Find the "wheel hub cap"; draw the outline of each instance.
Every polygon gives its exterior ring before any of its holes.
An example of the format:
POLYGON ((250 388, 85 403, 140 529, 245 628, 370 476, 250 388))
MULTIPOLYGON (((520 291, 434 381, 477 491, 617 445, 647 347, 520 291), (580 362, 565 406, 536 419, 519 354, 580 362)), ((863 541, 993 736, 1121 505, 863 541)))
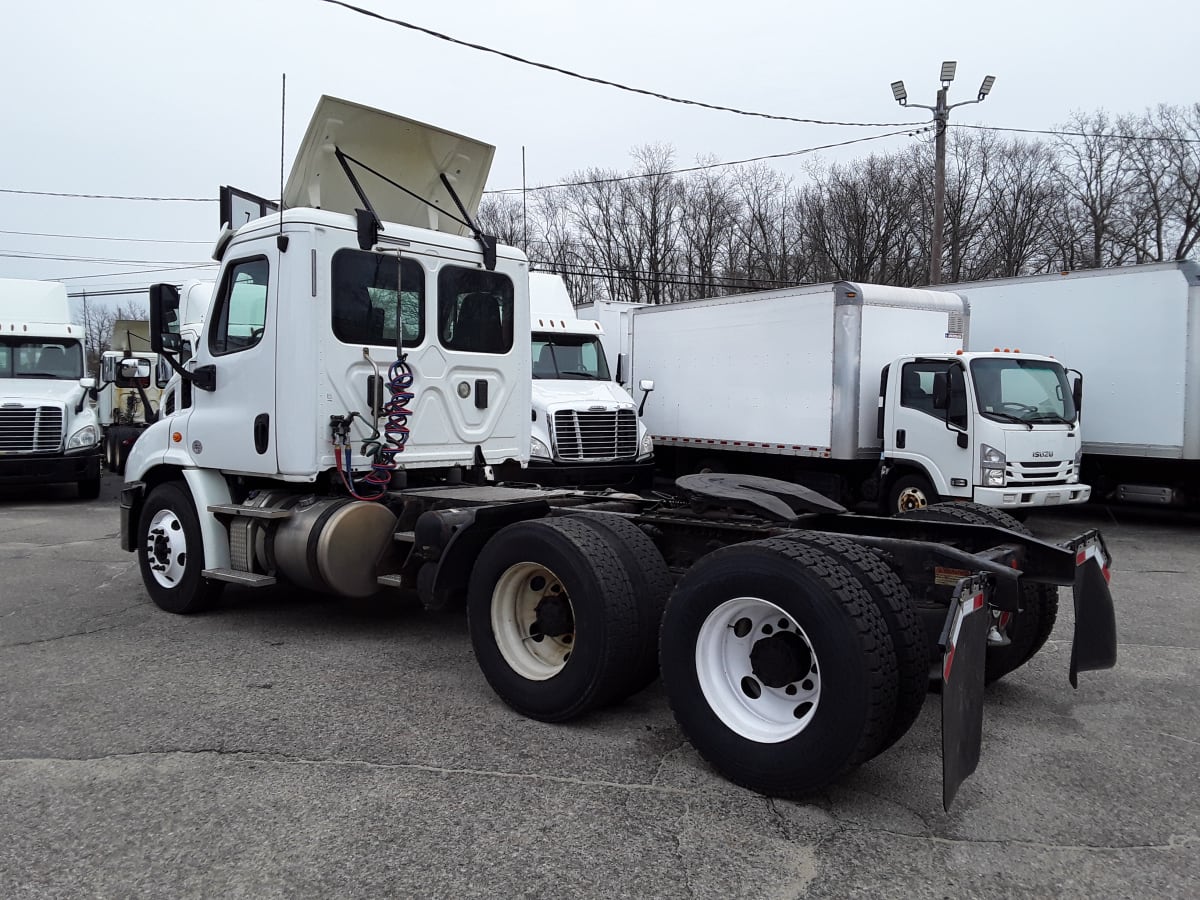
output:
POLYGON ((801 680, 809 671, 812 664, 812 653, 802 638, 793 631, 780 631, 770 637, 757 641, 750 653, 751 668, 754 675, 765 685, 772 688, 782 688, 791 683, 801 680))

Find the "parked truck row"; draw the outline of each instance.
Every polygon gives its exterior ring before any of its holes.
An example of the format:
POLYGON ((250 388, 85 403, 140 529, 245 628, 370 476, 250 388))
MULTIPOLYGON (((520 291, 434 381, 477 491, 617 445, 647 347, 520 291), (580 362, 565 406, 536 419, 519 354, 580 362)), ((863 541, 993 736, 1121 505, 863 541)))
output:
MULTIPOLYGON (((529 266, 525 255, 481 232, 473 219, 494 151, 483 142, 328 96, 319 102, 284 191, 284 213, 266 208, 217 242, 220 272, 186 360, 183 348, 196 319, 175 287, 151 289, 151 341, 177 374, 158 421, 147 427, 129 454, 121 503, 120 542, 137 557, 147 594, 165 611, 188 614, 211 605, 226 584, 266 590, 282 582, 343 597, 368 597, 387 587, 409 590, 429 609, 464 603, 477 662, 496 695, 524 716, 557 723, 621 701, 661 675, 674 716, 700 753, 733 781, 770 795, 801 796, 823 788, 901 739, 921 711, 933 665, 943 690, 943 798, 947 804, 979 759, 983 685, 1025 664, 1043 646, 1057 618, 1057 586, 1072 586, 1076 623, 1068 674, 1112 666, 1117 651, 1106 547, 1095 530, 1056 544, 1038 540, 1002 511, 977 504, 933 505, 893 518, 862 517, 803 487, 761 477, 706 473, 682 477, 675 497, 500 484, 498 473, 533 468, 535 343, 552 347, 555 381, 579 361, 599 376, 600 356, 566 326, 534 326, 529 266)), ((950 412, 960 410, 970 368, 946 352, 924 382, 950 412)), ((692 387, 702 391, 729 373, 712 371, 692 387)), ((564 446, 552 403, 550 445, 564 446)), ((633 400, 610 394, 618 414, 633 400)))

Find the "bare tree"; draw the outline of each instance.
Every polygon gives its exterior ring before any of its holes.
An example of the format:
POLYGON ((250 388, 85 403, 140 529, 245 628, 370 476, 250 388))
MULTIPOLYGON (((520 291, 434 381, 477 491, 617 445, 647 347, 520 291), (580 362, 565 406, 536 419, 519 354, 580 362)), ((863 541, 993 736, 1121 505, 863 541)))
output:
POLYGON ((1060 156, 1059 178, 1072 203, 1069 212, 1082 219, 1085 226, 1087 265, 1094 268, 1122 263, 1130 242, 1117 232, 1117 213, 1119 205, 1132 188, 1133 168, 1130 163, 1127 144, 1116 132, 1107 114, 1102 110, 1091 114, 1075 113, 1065 129, 1078 134, 1060 136, 1057 142, 1060 156))

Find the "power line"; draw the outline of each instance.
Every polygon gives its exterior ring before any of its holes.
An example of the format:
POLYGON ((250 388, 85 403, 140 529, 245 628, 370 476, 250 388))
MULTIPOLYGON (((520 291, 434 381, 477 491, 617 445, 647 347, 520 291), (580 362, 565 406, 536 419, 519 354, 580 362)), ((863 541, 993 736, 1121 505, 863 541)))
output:
POLYGON ((113 296, 124 296, 129 295, 144 294, 148 292, 150 285, 116 289, 91 291, 84 290, 78 291, 68 292, 67 296, 70 298, 87 298, 113 296))
POLYGON ((1066 137, 1105 138, 1129 141, 1155 141, 1192 144, 1200 144, 1200 139, 1168 136, 1164 135, 1139 135, 1108 133, 1093 133, 1065 130, 1020 128, 953 123, 948 127, 987 131, 1008 132, 1066 137))
POLYGON ((0 258, 30 259, 63 262, 90 262, 129 265, 166 264, 190 265, 195 264, 197 260, 175 261, 156 259, 136 259, 82 256, 50 254, 33 251, 23 252, 2 250, 0 254, 0 258))
POLYGON ((170 239, 154 239, 89 235, 79 235, 59 233, 45 233, 0 229, 0 234, 74 239, 108 241, 144 243, 193 244, 212 245, 213 241, 170 239))
POLYGON ((577 186, 594 185, 699 171, 723 167, 743 165, 755 162, 803 155, 825 150, 901 135, 912 134, 908 128, 900 130, 797 150, 726 162, 711 163, 658 172, 643 173, 582 181, 577 181, 523 188, 496 189, 482 192, 486 194, 495 194, 529 192, 577 186))
POLYGON ((847 122, 796 117, 757 112, 680 98, 654 91, 638 88, 593 76, 586 75, 556 66, 527 59, 517 55, 460 39, 408 22, 393 18, 338 0, 321 0, 324 2, 339 6, 362 15, 425 34, 450 43, 498 56, 526 65, 554 72, 581 80, 675 103, 745 116, 805 124, 829 125, 855 127, 893 127, 918 124, 914 123, 847 122))
POLYGON ((180 265, 131 271, 68 276, 47 278, 42 280, 53 281, 86 280, 101 278, 118 277, 140 274, 209 268, 216 268, 218 263, 207 263, 209 264, 180 265))
POLYGON ((40 191, 19 189, 0 188, 0 193, 69 198, 98 199, 136 201, 177 202, 218 202, 217 198, 175 197, 117 195, 103 194, 92 194, 40 191))

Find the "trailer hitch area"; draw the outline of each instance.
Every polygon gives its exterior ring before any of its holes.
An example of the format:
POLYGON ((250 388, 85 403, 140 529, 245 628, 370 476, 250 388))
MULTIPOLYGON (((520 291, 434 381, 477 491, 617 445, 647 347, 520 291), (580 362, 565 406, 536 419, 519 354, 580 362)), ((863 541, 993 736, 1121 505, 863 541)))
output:
POLYGON ((1076 564, 1073 591, 1075 626, 1070 661, 1069 680, 1073 688, 1078 688, 1078 672, 1112 668, 1116 663, 1117 643, 1114 606, 1109 586, 1111 557, 1098 531, 1091 530, 1068 545, 1075 553, 1076 564))
POLYGON ((943 808, 948 811, 960 786, 976 769, 981 754, 984 683, 984 667, 990 618, 988 611, 994 588, 994 579, 985 573, 959 579, 955 588, 939 643, 942 654, 941 679, 943 808))
POLYGON ((847 513, 846 508, 816 492, 803 486, 761 476, 723 473, 707 473, 682 476, 676 479, 676 485, 694 505, 724 508, 752 513, 768 519, 790 523, 806 513, 833 514, 847 513))

